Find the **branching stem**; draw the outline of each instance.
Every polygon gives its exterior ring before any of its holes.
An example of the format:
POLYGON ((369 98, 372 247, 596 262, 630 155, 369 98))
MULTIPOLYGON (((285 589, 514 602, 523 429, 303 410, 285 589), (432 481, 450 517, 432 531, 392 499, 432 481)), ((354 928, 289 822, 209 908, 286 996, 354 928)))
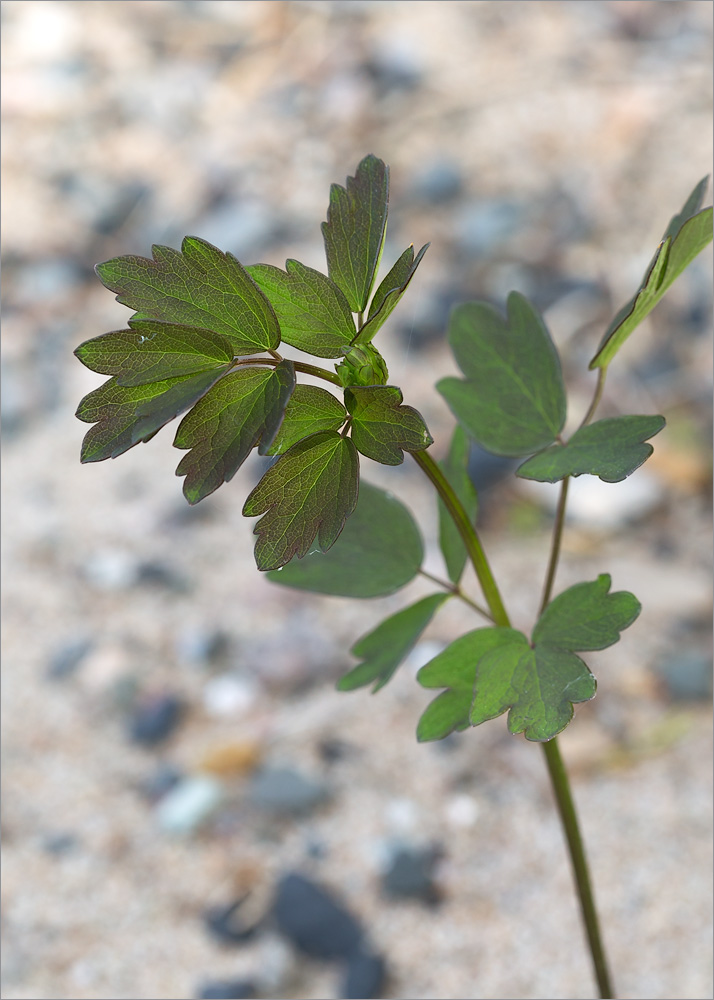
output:
POLYGON ((458 598, 475 610, 490 621, 494 621, 489 611, 479 605, 474 601, 463 591, 459 585, 440 578, 423 569, 419 569, 419 574, 432 581, 458 598))
MULTIPOLYGON (((293 361, 294 370, 320 378, 342 388, 342 382, 337 374, 317 366, 298 361, 293 361)), ((256 357, 242 358, 234 361, 234 366, 265 365, 270 365, 275 366, 283 360, 279 355, 271 357, 256 357)))

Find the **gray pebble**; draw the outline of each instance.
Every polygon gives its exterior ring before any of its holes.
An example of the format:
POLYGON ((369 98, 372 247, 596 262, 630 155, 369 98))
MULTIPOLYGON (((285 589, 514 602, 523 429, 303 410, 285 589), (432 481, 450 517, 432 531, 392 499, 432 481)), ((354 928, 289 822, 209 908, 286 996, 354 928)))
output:
POLYGON ((257 774, 250 787, 248 795, 252 804, 275 814, 298 815, 308 813, 329 798, 330 791, 325 785, 310 778, 291 768, 266 767, 257 774))
POLYGON ((356 918, 319 885, 298 873, 289 873, 278 882, 273 909, 273 915, 280 930, 299 950, 312 957, 326 959, 349 958, 357 952, 363 939, 363 931, 356 918))

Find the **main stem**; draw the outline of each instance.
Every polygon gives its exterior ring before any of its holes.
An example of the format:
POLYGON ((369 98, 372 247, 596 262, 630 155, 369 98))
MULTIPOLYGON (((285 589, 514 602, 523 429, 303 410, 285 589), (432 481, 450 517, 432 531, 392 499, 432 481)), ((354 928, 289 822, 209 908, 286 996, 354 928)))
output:
MULTIPOLYGON (((554 795, 565 835, 600 996, 604 1000, 613 1000, 614 996, 604 951, 585 852, 569 781, 556 738, 542 744, 554 795)), ((455 492, 437 464, 425 450, 411 454, 437 490, 462 538, 496 625, 509 628, 510 621, 481 543, 468 515, 455 492)), ((544 605, 548 603, 553 583, 562 534, 567 489, 567 484, 562 488, 546 585, 543 597, 544 605)))

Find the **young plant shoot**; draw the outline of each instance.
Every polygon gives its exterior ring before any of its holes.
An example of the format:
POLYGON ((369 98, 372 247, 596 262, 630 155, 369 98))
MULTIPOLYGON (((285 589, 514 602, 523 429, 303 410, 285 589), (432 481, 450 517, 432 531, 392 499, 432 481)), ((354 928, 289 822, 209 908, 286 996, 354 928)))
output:
POLYGON ((593 400, 578 430, 564 439, 568 400, 558 353, 542 317, 520 292, 509 294, 505 314, 487 302, 465 302, 452 313, 447 338, 463 377, 443 377, 436 386, 456 419, 453 433, 439 463, 431 456, 432 438, 422 416, 392 383, 375 339, 407 289, 428 248, 407 248, 379 281, 388 215, 389 169, 379 158, 368 154, 344 187, 333 183, 323 232, 327 274, 290 259, 284 269, 266 264, 245 265, 198 237, 186 236, 180 250, 154 245, 151 258, 124 255, 96 266, 100 281, 134 312, 124 329, 94 337, 75 349, 80 362, 109 379, 80 401, 77 418, 92 425, 82 442, 82 463, 117 457, 182 415, 172 443, 184 453, 177 467, 187 501, 194 505, 231 479, 253 451, 276 459, 244 501, 243 515, 255 519, 255 562, 273 583, 323 594, 370 599, 396 593, 420 573, 424 554, 422 536, 407 506, 361 477, 360 456, 387 465, 400 465, 407 452, 436 489, 439 536, 447 580, 433 578, 435 592, 393 614, 353 644, 356 665, 338 682, 339 691, 385 686, 438 612, 450 599, 463 600, 480 619, 476 628, 459 637, 418 671, 417 682, 438 692, 416 724, 418 741, 438 740, 507 713, 508 730, 542 746, 567 842, 600 997, 614 997, 575 809, 556 738, 573 719, 573 705, 593 699, 597 684, 581 654, 613 645, 638 616, 641 605, 630 592, 614 590, 607 572, 553 595, 570 477, 588 474, 614 484, 634 473, 654 451, 650 441, 665 425, 663 416, 637 414, 594 420, 610 362, 676 278, 712 239, 712 208, 701 209, 708 179, 702 180, 667 226, 637 291, 608 326, 589 366, 598 373, 593 400), (470 440, 497 455, 522 459, 517 477, 561 485, 539 615, 529 635, 513 628, 475 527, 478 498, 467 471, 470 440), (471 562, 482 592, 473 598, 460 585, 466 563, 471 562), (283 343, 311 360, 288 360, 280 352, 283 343), (304 376, 324 380, 325 388, 305 383, 304 376))

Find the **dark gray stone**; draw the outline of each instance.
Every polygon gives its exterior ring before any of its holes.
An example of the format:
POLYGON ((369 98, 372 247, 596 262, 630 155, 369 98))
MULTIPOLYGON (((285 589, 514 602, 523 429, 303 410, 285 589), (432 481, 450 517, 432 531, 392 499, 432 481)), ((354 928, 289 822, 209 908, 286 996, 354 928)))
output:
POLYGON ((349 959, 344 972, 341 989, 340 996, 346 1000, 371 1000, 382 996, 387 972, 385 959, 379 955, 358 952, 349 959))
POLYGON ((133 741, 145 746, 153 746, 165 740, 174 732, 182 718, 184 710, 183 702, 176 695, 169 693, 161 693, 144 698, 133 709, 129 723, 129 735, 133 741))
POLYGON ((306 814, 328 799, 330 792, 326 786, 290 768, 266 767, 255 777, 249 789, 248 796, 252 804, 274 814, 291 815, 306 814))
POLYGON ((248 979, 239 979, 235 980, 209 980, 199 985, 197 994, 198 1000, 248 1000, 257 996, 257 988, 255 983, 248 979))
POLYGON ((241 944, 253 938, 263 921, 250 924, 241 922, 239 911, 247 897, 243 896, 227 905, 214 906, 207 909, 204 914, 204 922, 207 930, 212 937, 223 944, 241 944))
POLYGON ((324 889, 299 873, 289 873, 279 881, 273 906, 273 915, 280 931, 299 949, 311 957, 325 959, 349 958, 357 952, 363 939, 363 930, 356 919, 324 889))
POLYGON ((433 880, 434 866, 441 852, 434 848, 416 848, 399 846, 394 851, 390 862, 381 879, 383 892, 388 896, 398 899, 415 899, 430 905, 438 903, 440 898, 438 889, 433 880))

